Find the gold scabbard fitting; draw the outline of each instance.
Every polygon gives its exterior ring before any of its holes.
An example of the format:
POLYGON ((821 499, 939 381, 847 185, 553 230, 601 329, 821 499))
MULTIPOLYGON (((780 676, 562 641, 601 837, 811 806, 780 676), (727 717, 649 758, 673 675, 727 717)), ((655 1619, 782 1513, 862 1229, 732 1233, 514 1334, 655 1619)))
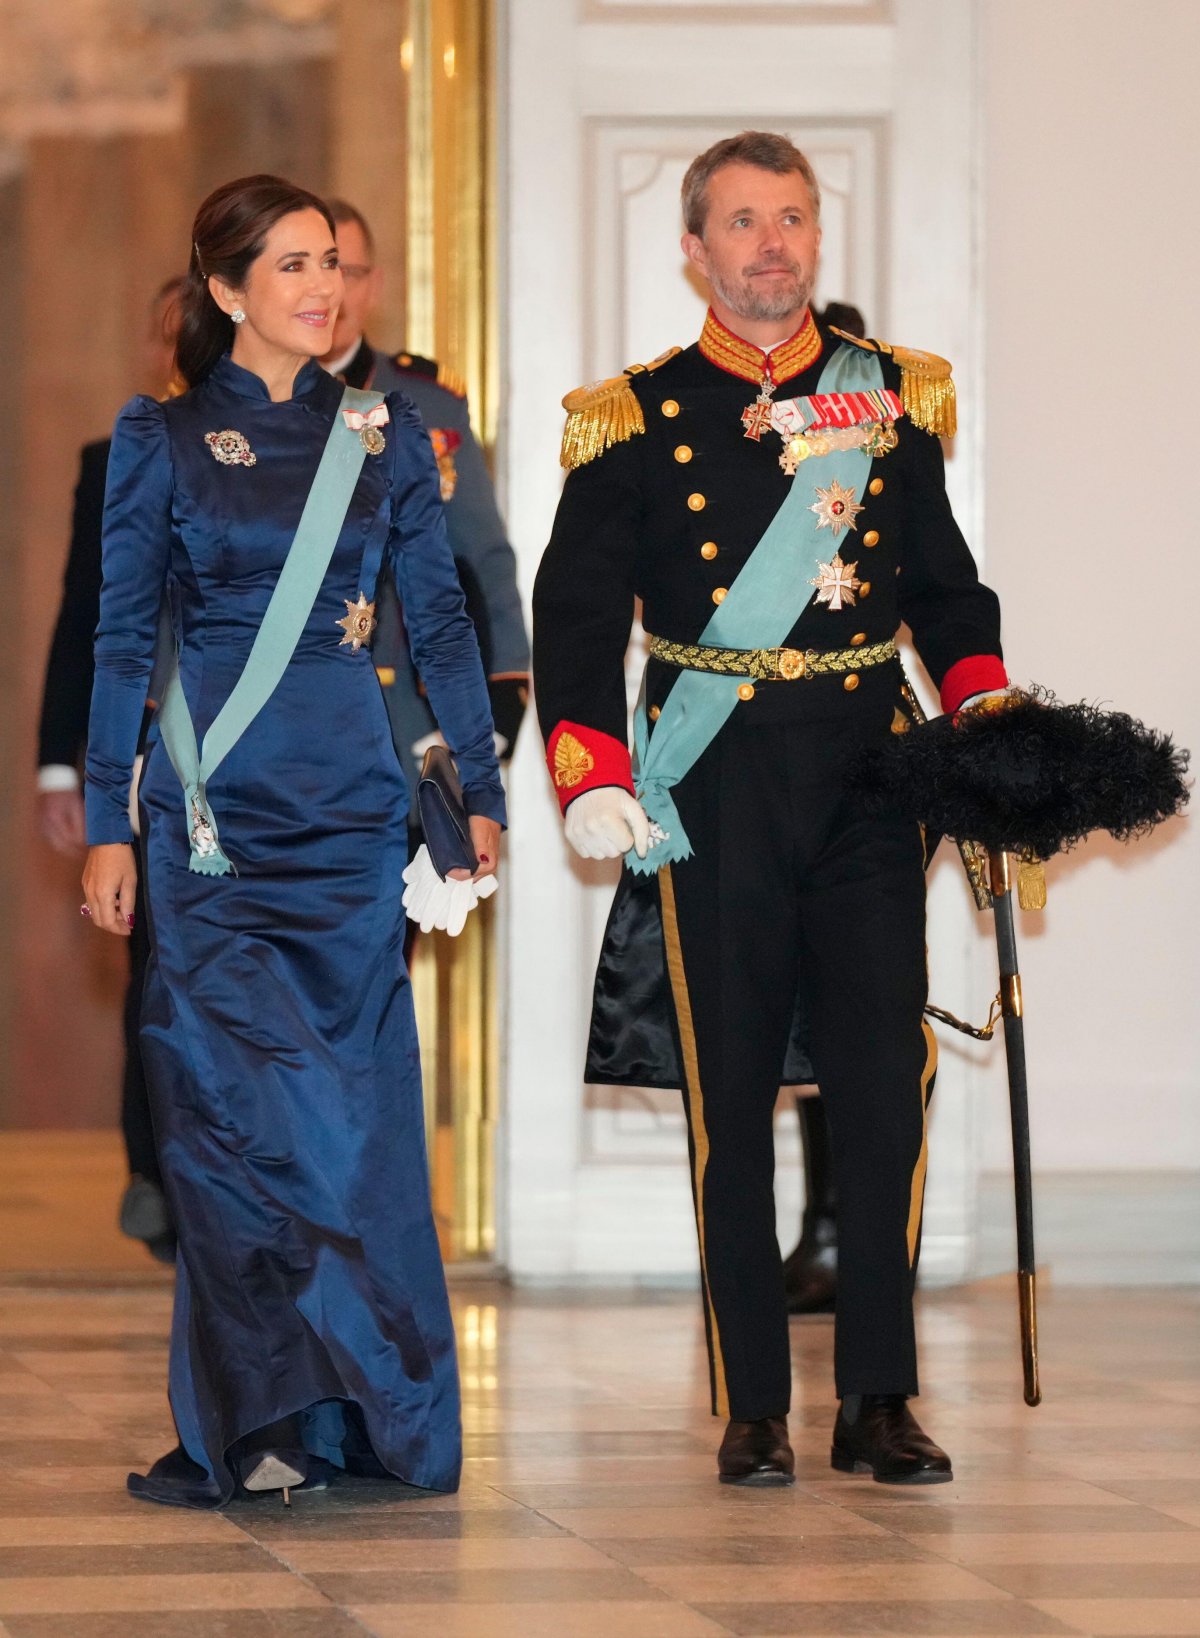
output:
POLYGON ((1002 1014, 1006 1017, 1021 1018, 1023 1014, 1023 998, 1020 974, 1002 975, 1000 987, 1002 1014))
POLYGON ((1036 1276, 1033 1271, 1018 1271, 1018 1300, 1025 1402, 1031 1408, 1041 1403, 1041 1396, 1038 1350, 1036 1276))

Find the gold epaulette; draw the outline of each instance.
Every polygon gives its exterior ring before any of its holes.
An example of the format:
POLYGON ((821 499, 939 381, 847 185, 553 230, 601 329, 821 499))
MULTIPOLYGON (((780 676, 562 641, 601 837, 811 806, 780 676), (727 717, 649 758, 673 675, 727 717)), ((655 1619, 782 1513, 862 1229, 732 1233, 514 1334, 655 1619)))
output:
POLYGON ((845 342, 871 352, 878 352, 891 356, 901 369, 901 399, 908 417, 914 425, 939 436, 953 436, 957 430, 956 393, 950 362, 934 354, 857 337, 831 326, 831 331, 845 342))
POLYGON ((436 383, 459 398, 465 398, 467 394, 467 385, 464 377, 444 364, 439 363, 437 368, 436 383))
POLYGON ((674 346, 649 363, 630 366, 622 375, 592 383, 569 392, 562 401, 567 416, 559 462, 566 470, 573 470, 590 462, 618 442, 624 442, 646 430, 641 406, 631 384, 634 375, 655 370, 679 353, 682 349, 674 346))

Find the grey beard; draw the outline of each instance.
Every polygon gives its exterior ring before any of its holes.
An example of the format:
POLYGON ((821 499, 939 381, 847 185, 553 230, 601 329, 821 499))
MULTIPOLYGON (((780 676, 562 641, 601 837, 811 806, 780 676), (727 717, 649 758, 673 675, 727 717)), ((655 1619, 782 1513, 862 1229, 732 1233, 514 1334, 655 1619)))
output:
POLYGON ((741 318, 756 322, 778 320, 807 307, 811 288, 798 269, 791 284, 769 293, 756 294, 749 285, 726 286, 710 269, 709 277, 711 284, 723 303, 741 318))

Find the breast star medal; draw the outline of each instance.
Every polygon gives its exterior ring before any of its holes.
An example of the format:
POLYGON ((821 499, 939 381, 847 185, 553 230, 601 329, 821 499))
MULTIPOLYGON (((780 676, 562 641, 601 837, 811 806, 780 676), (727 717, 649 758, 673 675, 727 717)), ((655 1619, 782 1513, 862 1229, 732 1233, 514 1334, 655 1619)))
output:
POLYGON ((857 563, 844 564, 836 552, 830 562, 818 564, 819 574, 808 583, 818 588, 816 601, 820 604, 827 604, 831 612, 837 612, 846 606, 853 606, 856 600, 854 594, 862 583, 855 575, 857 563))
POLYGON ((845 488, 833 479, 827 489, 816 488, 817 501, 808 509, 818 517, 818 528, 830 528, 835 540, 844 529, 857 530, 856 516, 865 508, 855 501, 855 491, 851 488, 845 488))
POLYGON ((338 646, 350 646, 355 654, 369 642, 376 627, 375 602, 368 603, 361 591, 356 603, 349 600, 344 600, 348 615, 335 622, 344 630, 345 635, 338 646))
POLYGON ((362 444, 368 455, 377 456, 382 453, 387 443, 381 428, 388 424, 390 418, 386 405, 381 403, 364 412, 348 408, 343 410, 343 417, 349 429, 358 433, 362 444))
POLYGON ((244 435, 232 428, 221 431, 207 433, 204 440, 218 461, 226 465, 243 465, 249 467, 255 466, 257 458, 244 435))

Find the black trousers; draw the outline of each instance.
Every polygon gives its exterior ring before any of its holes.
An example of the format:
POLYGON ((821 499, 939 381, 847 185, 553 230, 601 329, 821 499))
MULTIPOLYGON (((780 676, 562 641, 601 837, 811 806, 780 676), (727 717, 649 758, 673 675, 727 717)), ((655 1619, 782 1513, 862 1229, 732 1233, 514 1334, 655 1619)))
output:
POLYGON ((775 1223, 773 1116, 798 984, 802 986, 811 1029, 811 1055, 830 1125, 839 1208, 839 1279, 835 1347, 837 1393, 918 1391, 912 1300, 925 1172, 925 1112, 936 1060, 933 1038, 922 1018, 927 993, 922 842, 915 823, 864 816, 842 788, 850 745, 820 725, 750 724, 734 716, 674 793, 695 853, 659 874, 663 924, 682 1059, 715 1413, 747 1420, 786 1413, 791 1395, 788 1321, 775 1223))

